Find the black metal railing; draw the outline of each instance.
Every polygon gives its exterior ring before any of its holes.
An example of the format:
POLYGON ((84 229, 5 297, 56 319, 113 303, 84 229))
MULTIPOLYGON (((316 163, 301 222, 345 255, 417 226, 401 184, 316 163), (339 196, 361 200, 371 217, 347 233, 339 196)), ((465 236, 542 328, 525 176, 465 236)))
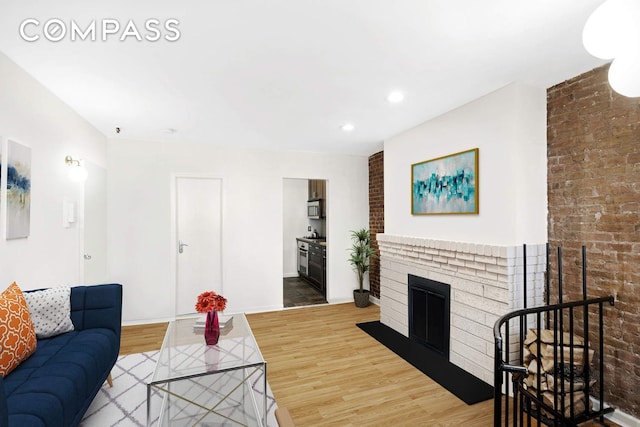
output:
MULTIPOLYGON (((547 267, 546 306, 526 308, 526 286, 525 282, 525 308, 511 312, 498 319, 494 326, 495 351, 494 356, 494 427, 527 426, 546 424, 553 426, 575 426, 588 420, 598 419, 603 424, 605 414, 614 410, 604 406, 604 306, 614 306, 614 296, 586 299, 586 252, 583 246, 583 300, 562 303, 562 251, 558 248, 559 304, 549 305, 549 251, 547 245, 547 267), (535 373, 529 371, 525 339, 529 333, 534 333, 536 338, 532 352, 538 359, 535 373), (548 352, 547 345, 552 345, 551 366, 543 367, 541 361, 542 350, 548 352), (553 339, 547 338, 547 344, 542 343, 543 331, 553 339), (597 361, 596 368, 592 369, 592 353, 597 361), (595 321, 598 328, 590 328, 595 321)), ((526 259, 526 244, 523 251, 526 259)))
MULTIPOLYGON (((494 402, 494 427, 532 425, 532 418, 553 426, 574 426, 587 420, 597 418, 604 422, 603 415, 613 410, 604 406, 604 390, 603 333, 604 325, 603 316, 605 303, 613 306, 614 300, 613 296, 604 297, 534 308, 518 310, 501 317, 494 326, 495 349, 494 402), (541 375, 536 376, 536 387, 526 387, 524 380, 529 372, 523 361, 525 332, 524 324, 529 316, 534 318, 536 335, 540 338, 542 330, 542 316, 548 314, 553 324, 560 326, 568 319, 569 342, 565 342, 565 334, 560 332, 560 328, 553 328, 553 343, 554 359, 559 362, 553 367, 554 383, 558 384, 553 388, 552 397, 545 400, 541 384, 541 375), (592 389, 593 374, 588 363, 590 347, 587 334, 582 341, 582 361, 578 360, 575 353, 575 336, 574 331, 576 310, 588 311, 585 324, 594 310, 598 320, 597 338, 599 355, 596 388, 592 389), (585 395, 584 410, 578 412, 574 404, 577 392, 585 395), (569 346, 569 360, 565 361, 564 354, 558 354, 565 346, 569 346), (590 396, 597 398, 596 410, 592 409, 589 400, 590 396), (575 385, 578 375, 584 385, 580 390, 576 390, 575 385), (576 372, 575 366, 584 364, 582 372, 576 372), (510 337, 514 330, 518 331, 515 337, 510 337), (508 391, 513 395, 510 399, 508 391)), ((540 355, 541 340, 536 343, 540 355)))

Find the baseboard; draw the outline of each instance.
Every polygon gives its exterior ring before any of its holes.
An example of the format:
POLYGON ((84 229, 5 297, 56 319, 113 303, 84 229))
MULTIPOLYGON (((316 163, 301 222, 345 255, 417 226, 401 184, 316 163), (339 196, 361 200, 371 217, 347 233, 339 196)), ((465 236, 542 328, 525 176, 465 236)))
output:
POLYGON ((605 415, 605 418, 612 421, 617 424, 623 427, 640 427, 640 420, 618 409, 617 409, 610 414, 605 415))
POLYGON ((328 301, 329 304, 336 304, 349 303, 349 302, 353 303, 353 297, 349 298, 333 298, 329 300, 328 301))
POLYGON ((640 420, 630 415, 616 409, 613 413, 605 417, 619 425, 623 427, 640 427, 640 420))
MULTIPOLYGON (((615 411, 609 414, 605 415, 605 418, 623 427, 640 427, 640 420, 631 415, 619 410, 620 409, 615 409, 615 411)), ((599 410, 600 406, 598 400, 591 397, 592 402, 594 410, 599 410)), ((605 407, 611 406, 604 402, 605 407)))

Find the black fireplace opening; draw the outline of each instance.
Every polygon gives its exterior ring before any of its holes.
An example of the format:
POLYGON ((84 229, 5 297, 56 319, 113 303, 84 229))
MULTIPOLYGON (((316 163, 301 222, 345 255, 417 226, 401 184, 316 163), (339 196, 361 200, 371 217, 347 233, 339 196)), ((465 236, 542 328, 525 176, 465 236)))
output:
POLYGON ((408 292, 409 338, 421 344, 449 360, 450 328, 450 286, 444 283, 408 274, 408 292))

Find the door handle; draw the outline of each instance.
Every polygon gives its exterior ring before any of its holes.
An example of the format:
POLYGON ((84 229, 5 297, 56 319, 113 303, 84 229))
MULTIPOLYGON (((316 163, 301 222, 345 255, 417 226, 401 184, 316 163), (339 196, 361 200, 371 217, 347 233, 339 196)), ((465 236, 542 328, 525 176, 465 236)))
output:
POLYGON ((188 244, 184 243, 181 241, 179 241, 178 250, 179 253, 182 254, 185 246, 189 246, 188 244))
POLYGON ((86 260, 90 260, 92 259, 91 255, 90 255, 86 253, 84 255, 84 259, 86 260))

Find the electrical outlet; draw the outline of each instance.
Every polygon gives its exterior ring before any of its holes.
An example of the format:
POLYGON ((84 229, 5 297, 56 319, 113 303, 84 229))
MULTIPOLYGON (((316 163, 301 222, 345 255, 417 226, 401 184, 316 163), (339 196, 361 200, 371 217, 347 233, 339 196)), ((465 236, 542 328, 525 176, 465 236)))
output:
POLYGON ((308 230, 310 233, 311 229, 311 226, 308 226, 308 230))

